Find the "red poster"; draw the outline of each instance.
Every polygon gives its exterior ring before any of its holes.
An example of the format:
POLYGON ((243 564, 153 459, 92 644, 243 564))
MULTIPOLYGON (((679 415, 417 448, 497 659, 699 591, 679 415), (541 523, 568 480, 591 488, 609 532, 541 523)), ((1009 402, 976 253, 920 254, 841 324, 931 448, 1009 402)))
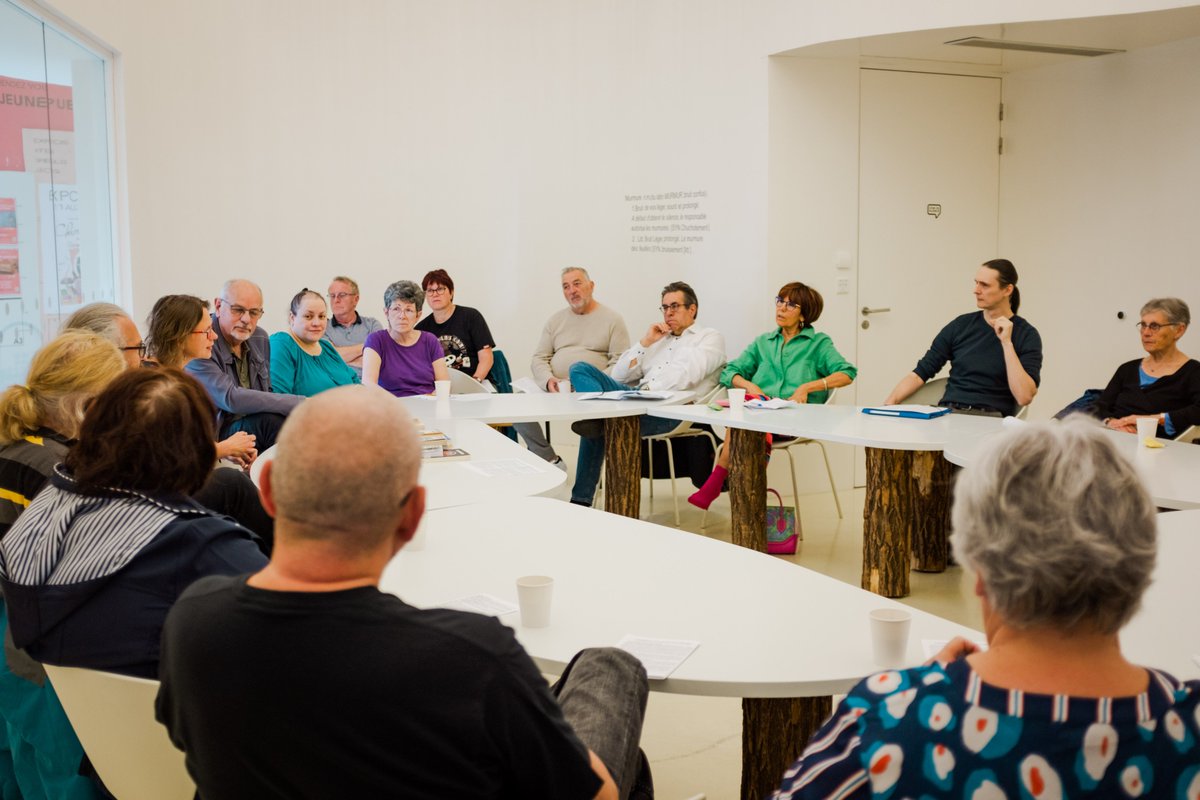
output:
POLYGON ((11 171, 26 171, 23 137, 23 130, 73 131, 72 90, 70 86, 58 85, 0 76, 0 170, 11 171))

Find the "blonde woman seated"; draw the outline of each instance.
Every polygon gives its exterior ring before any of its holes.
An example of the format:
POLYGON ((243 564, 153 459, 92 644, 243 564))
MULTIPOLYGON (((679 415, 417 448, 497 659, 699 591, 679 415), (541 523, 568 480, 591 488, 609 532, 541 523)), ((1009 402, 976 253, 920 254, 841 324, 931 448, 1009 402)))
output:
MULTIPOLYGON (((782 398, 801 403, 825 403, 830 390, 851 384, 858 370, 838 352, 827 334, 816 332, 813 326, 823 311, 823 299, 819 292, 797 281, 783 285, 775 299, 775 329, 756 338, 739 357, 728 364, 718 380, 723 386, 746 390, 747 397, 782 398)), ((717 466, 703 486, 688 498, 689 503, 706 510, 719 495, 728 473, 728 445, 723 443, 718 454, 717 466)))
POLYGON ((319 294, 306 288, 293 297, 288 318, 289 330, 276 332, 270 336, 270 374, 272 390, 277 393, 312 396, 333 387, 361 383, 359 376, 346 363, 330 340, 323 338, 328 325, 328 309, 325 299, 319 294))
MULTIPOLYGON (((854 687, 785 777, 776 798, 952 797, 957 798, 1194 798, 1200 795, 1200 681, 1181 682, 1163 672, 1131 663, 1121 652, 1119 631, 1133 616, 1150 581, 1156 558, 1156 509, 1134 470, 1103 432, 1081 419, 1024 426, 996 440, 959 476, 955 488, 952 543, 958 562, 973 571, 989 647, 984 653, 959 638, 927 666, 873 674, 854 687)), ((1193 609, 1181 608, 1176 632, 1194 630, 1193 609)))

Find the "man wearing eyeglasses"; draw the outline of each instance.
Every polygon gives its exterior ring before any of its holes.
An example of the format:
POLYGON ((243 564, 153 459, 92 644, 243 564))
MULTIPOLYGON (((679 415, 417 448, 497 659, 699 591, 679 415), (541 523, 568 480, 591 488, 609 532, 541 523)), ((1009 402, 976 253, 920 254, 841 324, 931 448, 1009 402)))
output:
MULTIPOLYGON (((719 374, 727 361, 724 336, 714 329, 697 325, 698 301, 694 290, 686 283, 679 281, 664 286, 661 297, 662 322, 653 323, 639 342, 625 351, 613 366, 611 378, 591 364, 579 361, 569 369, 573 389, 580 392, 613 391, 631 388, 642 388, 657 391, 691 391, 701 397, 716 387, 719 374)), ((581 436, 575 483, 572 490, 571 503, 588 506, 592 504, 604 457, 603 425, 601 421, 588 420, 572 426, 581 436)), ((678 422, 644 415, 640 418, 641 434, 645 436, 664 433, 678 426, 678 422)))
POLYGON ((184 368, 201 382, 218 408, 219 440, 242 430, 254 435, 260 452, 272 446, 288 413, 303 400, 303 396, 272 393, 270 377, 270 348, 268 335, 257 327, 263 312, 262 289, 248 280, 235 279, 226 282, 219 297, 214 300, 213 328, 220 332, 209 359, 194 359, 184 368))
POLYGON ((351 278, 344 276, 337 276, 332 280, 328 290, 328 297, 332 314, 323 337, 330 341, 346 363, 361 377, 363 346, 369 334, 383 327, 378 319, 361 315, 356 310, 360 297, 358 284, 351 278))

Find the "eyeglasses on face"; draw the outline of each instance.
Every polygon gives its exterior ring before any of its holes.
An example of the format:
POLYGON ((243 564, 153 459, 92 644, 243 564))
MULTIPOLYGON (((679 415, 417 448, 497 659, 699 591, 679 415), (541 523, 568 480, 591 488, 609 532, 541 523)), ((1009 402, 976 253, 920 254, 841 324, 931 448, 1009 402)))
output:
POLYGON ((799 310, 800 305, 792 302, 781 296, 776 296, 774 299, 776 306, 783 306, 788 310, 799 310))
POLYGON ((400 317, 415 317, 419 313, 415 307, 409 306, 402 307, 398 306, 389 306, 388 311, 395 314, 400 317))
POLYGON ((424 290, 426 294, 436 296, 447 293, 449 291, 447 287, 435 285, 433 285, 424 290))
POLYGON ((214 329, 210 327, 211 328, 200 330, 195 330, 190 333, 196 335, 211 336, 215 339, 216 334, 214 329))
POLYGON ((689 307, 687 304, 683 304, 676 302, 669 304, 664 304, 659 306, 660 311, 664 314, 689 307))
POLYGON ((123 351, 137 351, 139 358, 144 358, 147 353, 147 345, 143 342, 138 343, 138 344, 130 346, 125 346, 119 349, 123 351))
MULTIPOLYGON (((233 318, 240 318, 244 316, 249 315, 251 319, 256 320, 260 318, 264 313, 264 308, 248 308, 238 305, 229 304, 227 306, 233 318)), ((225 302, 230 303, 227 299, 225 302)))
POLYGON ((1162 324, 1155 322, 1149 323, 1139 322, 1134 325, 1140 330, 1138 331, 1148 330, 1152 333, 1157 333, 1163 328, 1170 327, 1180 324, 1178 323, 1166 323, 1162 324))
POLYGON ((329 299, 335 301, 339 301, 349 297, 357 296, 357 293, 351 292, 342 292, 332 293, 332 292, 327 295, 329 299))

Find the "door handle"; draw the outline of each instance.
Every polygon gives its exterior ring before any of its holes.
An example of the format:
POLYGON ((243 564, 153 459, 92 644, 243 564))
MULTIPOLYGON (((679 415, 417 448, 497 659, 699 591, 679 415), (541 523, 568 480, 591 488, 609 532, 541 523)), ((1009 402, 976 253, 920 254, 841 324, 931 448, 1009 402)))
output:
POLYGON ((872 308, 865 306, 861 309, 862 316, 867 316, 874 314, 890 312, 892 310, 889 308, 872 308))

